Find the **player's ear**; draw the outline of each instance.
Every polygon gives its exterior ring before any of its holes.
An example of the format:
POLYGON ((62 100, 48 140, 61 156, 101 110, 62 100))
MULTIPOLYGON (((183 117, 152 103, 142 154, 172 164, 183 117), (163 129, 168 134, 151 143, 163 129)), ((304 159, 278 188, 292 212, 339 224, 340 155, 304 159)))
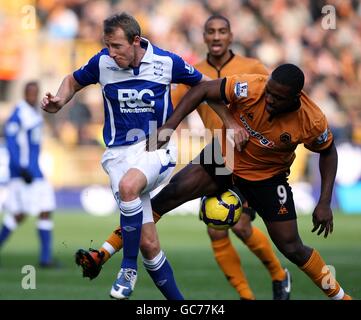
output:
POLYGON ((141 37, 137 35, 136 35, 133 40, 133 44, 136 45, 140 45, 141 37))

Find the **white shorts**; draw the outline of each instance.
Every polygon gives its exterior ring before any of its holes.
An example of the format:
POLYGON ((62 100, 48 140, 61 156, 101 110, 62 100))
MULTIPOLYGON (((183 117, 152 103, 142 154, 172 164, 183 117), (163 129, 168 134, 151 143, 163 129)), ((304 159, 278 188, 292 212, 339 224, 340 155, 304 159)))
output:
POLYGON ((176 163, 177 155, 177 149, 175 145, 169 144, 165 149, 161 149, 151 152, 147 152, 145 149, 145 140, 136 144, 128 146, 122 146, 110 148, 107 148, 102 157, 102 165, 105 171, 109 176, 114 197, 118 202, 118 186, 121 179, 128 170, 132 168, 135 168, 139 170, 146 176, 147 184, 140 197, 143 205, 143 223, 152 222, 153 218, 149 193, 161 185, 167 183, 170 179, 176 163))
POLYGON ((36 216, 43 212, 49 212, 54 211, 56 207, 54 191, 51 185, 45 179, 34 179, 33 183, 27 184, 20 178, 15 178, 10 180, 9 185, 8 183, 7 197, 4 204, 4 210, 11 215, 22 213, 36 216))

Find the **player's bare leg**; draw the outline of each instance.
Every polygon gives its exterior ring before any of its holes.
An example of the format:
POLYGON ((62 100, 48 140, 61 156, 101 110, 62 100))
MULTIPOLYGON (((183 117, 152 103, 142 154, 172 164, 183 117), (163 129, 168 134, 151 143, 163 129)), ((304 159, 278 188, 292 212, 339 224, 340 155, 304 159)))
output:
POLYGON ((275 254, 268 238, 260 229, 252 225, 251 220, 255 218, 255 212, 250 212, 247 214, 242 214, 239 221, 232 229, 235 235, 242 240, 249 249, 252 252, 257 256, 268 270, 272 280, 273 296, 273 300, 286 300, 290 299, 291 281, 288 270, 283 268, 279 260, 275 254))
POLYGON ((118 187, 118 204, 120 211, 120 223, 122 227, 122 233, 124 246, 123 257, 118 275, 112 286, 110 293, 110 296, 116 299, 128 299, 131 295, 134 289, 137 278, 137 259, 140 247, 140 242, 142 230, 143 212, 144 211, 143 202, 140 197, 141 193, 147 185, 147 178, 143 172, 136 168, 130 168, 120 179, 118 187))
POLYGON ((318 251, 303 244, 298 232, 297 221, 295 220, 288 220, 286 221, 265 221, 271 239, 284 256, 299 267, 302 271, 306 273, 317 286, 330 298, 335 300, 350 299, 350 296, 345 293, 328 268, 318 251), (328 281, 322 281, 326 277, 328 281), (325 286, 325 282, 330 285, 325 286))
POLYGON ((26 215, 22 213, 18 214, 14 214, 16 215, 10 214, 5 214, 3 221, 3 224, 0 230, 0 248, 1 248, 3 244, 7 241, 10 236, 25 219, 26 215))
POLYGON ((157 232, 154 222, 143 224, 141 241, 140 245, 140 249, 142 253, 144 266, 150 276, 155 284, 167 300, 184 300, 183 296, 178 288, 174 277, 172 268, 166 257, 164 252, 161 249, 157 232))
POLYGON ((231 242, 228 234, 228 230, 218 230, 208 227, 208 234, 211 240, 211 243, 215 259, 225 275, 230 284, 236 289, 241 299, 250 300, 254 300, 255 297, 250 287, 245 274, 243 270, 240 258, 236 250, 231 242))

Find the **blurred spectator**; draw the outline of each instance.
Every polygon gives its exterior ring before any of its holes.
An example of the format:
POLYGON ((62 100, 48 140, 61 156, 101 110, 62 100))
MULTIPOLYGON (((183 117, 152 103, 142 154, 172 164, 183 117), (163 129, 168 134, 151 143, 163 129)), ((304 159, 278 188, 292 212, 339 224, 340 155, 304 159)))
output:
MULTIPOLYGON (((161 46, 178 53, 191 63, 195 63, 205 54, 202 37, 202 21, 212 13, 220 13, 228 16, 234 28, 234 48, 237 52, 258 58, 270 68, 285 61, 299 64, 306 74, 306 90, 314 90, 316 95, 322 94, 326 104, 325 109, 330 110, 329 118, 335 119, 335 128, 343 127, 347 113, 352 112, 348 107, 342 111, 344 116, 338 117, 340 107, 329 107, 338 103, 348 84, 357 89, 361 81, 361 53, 358 49, 361 45, 361 6, 359 1, 347 0, 343 1, 277 0, 272 1, 258 0, 230 1, 206 0, 199 1, 191 0, 178 1, 174 0, 130 0, 116 1, 94 0, 90 1, 76 0, 38 1, 38 6, 44 30, 49 32, 49 37, 68 39, 77 39, 74 44, 80 55, 91 56, 88 49, 94 48, 94 53, 101 42, 102 20, 112 12, 119 11, 127 11, 138 18, 147 37, 161 46), (334 6, 336 14, 336 29, 325 30, 322 21, 327 13, 321 13, 325 5, 334 6), (325 81, 317 82, 320 77, 331 77, 339 78, 337 91, 330 92, 325 81), (79 46, 86 50, 86 55, 79 51, 79 46)), ((94 114, 90 121, 98 123, 99 115, 94 114)), ((61 59, 73 59, 73 56, 65 56, 61 59)), ((71 64, 62 63, 66 66, 71 64)))
POLYGON ((10 86, 13 81, 16 80, 19 75, 21 70, 22 54, 22 50, 24 49, 21 44, 21 39, 19 35, 19 30, 16 19, 12 17, 3 17, 0 10, 0 37, 1 41, 0 50, 0 101, 7 101, 9 97, 10 86))
MULTIPOLYGON (((137 17, 146 36, 160 46, 179 54, 190 63, 196 63, 205 53, 202 36, 202 23, 211 13, 220 13, 226 15, 232 23, 234 36, 233 47, 235 52, 260 59, 270 69, 279 63, 288 62, 297 64, 304 70, 306 77, 305 90, 318 99, 333 124, 335 135, 343 139, 351 136, 355 143, 361 143, 361 113, 358 101, 361 81, 361 3, 355 0, 317 0, 244 0, 240 1, 224 0, 157 0, 90 0, 39 0, 35 2, 40 26, 38 37, 39 57, 38 76, 45 82, 56 81, 59 76, 78 67, 78 63, 85 60, 97 52, 102 41, 102 20, 112 12, 126 11, 137 17), (333 6, 335 10, 336 28, 326 29, 323 24, 326 14, 321 12, 325 5, 333 6), (56 64, 44 62, 57 60, 56 64), (52 67, 45 69, 44 65, 52 67)), ((9 83, 21 77, 22 62, 31 60, 22 56, 30 54, 22 46, 16 30, 20 24, 9 17, 8 4, 0 9, 0 24, 0 35, 3 40, 0 50, 0 101, 9 96, 9 83)), ((87 121, 92 125, 98 125, 102 120, 103 115, 98 101, 89 103, 86 98, 91 117, 87 121)), ((79 123, 75 121, 80 115, 64 114, 64 121, 73 121, 69 124, 79 128, 79 123)), ((80 108, 76 112, 83 113, 80 108)))
POLYGON ((91 132, 89 132, 88 125, 91 122, 92 116, 88 106, 87 107, 86 103, 82 100, 80 95, 78 95, 73 107, 69 109, 69 119, 75 128, 77 133, 77 143, 81 145, 93 144, 97 144, 96 139, 92 138, 91 132))
POLYGON ((351 137, 351 134, 349 130, 349 122, 345 111, 341 109, 338 105, 337 101, 331 95, 327 90, 325 83, 320 80, 313 88, 310 94, 311 98, 319 105, 328 120, 329 125, 334 137, 335 141, 337 144, 344 141, 349 141, 351 137))
POLYGON ((61 2, 57 2, 57 3, 52 9, 50 13, 47 18, 46 28, 48 32, 50 38, 57 39, 73 39, 77 35, 79 22, 75 12, 65 7, 61 2))

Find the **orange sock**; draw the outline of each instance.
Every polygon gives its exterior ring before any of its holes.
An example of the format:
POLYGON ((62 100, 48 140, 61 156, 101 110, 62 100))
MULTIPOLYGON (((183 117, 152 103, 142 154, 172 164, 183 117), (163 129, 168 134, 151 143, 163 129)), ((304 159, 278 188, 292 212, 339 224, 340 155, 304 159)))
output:
POLYGON ((334 300, 349 300, 352 298, 345 294, 343 290, 332 274, 320 255, 314 248, 313 251, 309 259, 300 269, 305 272, 320 289, 329 297, 334 300))
POLYGON ((103 264, 115 253, 119 251, 122 247, 123 246, 123 242, 121 234, 120 226, 118 226, 109 236, 103 244, 101 248, 99 250, 100 252, 104 252, 104 257, 102 261, 103 264))
MULTIPOLYGON (((123 242, 121 234, 121 229, 119 225, 112 233, 111 233, 102 246, 99 250, 100 252, 104 252, 104 256, 102 262, 103 264, 115 253, 122 249, 123 245, 123 242)), ((156 223, 160 220, 161 216, 155 212, 153 210, 153 218, 155 223, 156 223)))
POLYGON ((251 289, 250 288, 247 280, 243 270, 241 264, 239 257, 236 251, 231 243, 229 237, 218 240, 212 241, 212 246, 215 258, 230 284, 237 290, 239 294, 242 298, 250 300, 254 300, 255 298, 251 289))
POLYGON ((269 272, 273 281, 277 280, 278 281, 285 279, 286 274, 279 260, 276 256, 273 250, 270 242, 263 232, 259 229, 253 226, 252 227, 252 233, 250 237, 244 240, 244 242, 248 247, 262 262, 265 265, 269 272))

